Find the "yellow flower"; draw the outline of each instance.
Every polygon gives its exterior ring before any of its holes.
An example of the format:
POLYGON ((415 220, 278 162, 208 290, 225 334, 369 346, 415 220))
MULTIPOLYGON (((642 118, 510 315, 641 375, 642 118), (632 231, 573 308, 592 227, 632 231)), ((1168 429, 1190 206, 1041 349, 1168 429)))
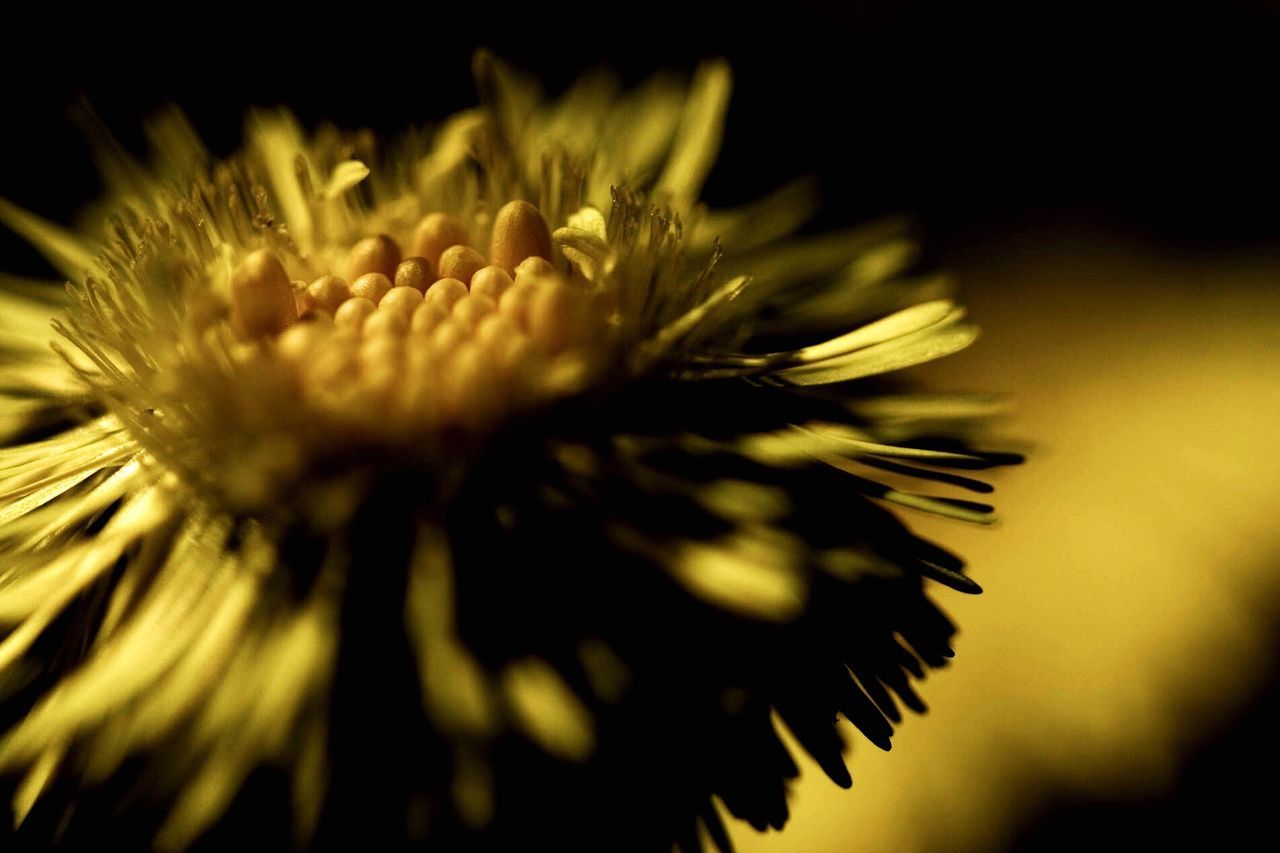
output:
POLYGON ((0 745, 18 837, 187 847, 203 835, 229 843, 288 816, 294 843, 322 845, 358 829, 373 847, 402 840, 507 845, 540 833, 575 847, 627 826, 638 844, 695 846, 698 821, 719 841, 725 835, 712 797, 759 829, 785 821, 784 779, 795 770, 769 719, 772 708, 837 783, 849 783, 832 717, 841 712, 886 749, 898 698, 921 709, 905 675, 945 662, 952 627, 921 592, 923 577, 976 592, 955 556, 915 537, 875 500, 986 523, 990 506, 892 489, 877 474, 912 475, 988 492, 983 483, 938 470, 1010 461, 962 446, 962 426, 991 410, 990 400, 901 394, 855 382, 964 348, 976 335, 939 278, 902 278, 914 249, 895 224, 778 243, 804 221, 812 201, 799 183, 743 210, 710 212, 696 200, 718 150, 731 79, 724 63, 705 64, 686 86, 661 78, 625 95, 599 75, 546 103, 533 84, 481 53, 475 65, 483 105, 383 150, 371 136, 322 128, 309 138, 284 111, 251 115, 244 152, 215 164, 177 113, 156 122, 154 165, 115 159, 101 234, 73 235, 0 201, 0 218, 29 239, 74 283, 66 300, 27 284, 0 291, 0 555, 0 696, 10 725, 0 745))

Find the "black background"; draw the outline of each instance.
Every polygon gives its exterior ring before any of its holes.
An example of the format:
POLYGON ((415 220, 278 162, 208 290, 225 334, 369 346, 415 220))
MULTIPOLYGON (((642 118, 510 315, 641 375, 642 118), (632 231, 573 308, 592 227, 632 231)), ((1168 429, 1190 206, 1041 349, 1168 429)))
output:
POLYGON ((828 221, 853 221, 886 212, 911 212, 943 243, 981 223, 1073 214, 1141 228, 1166 241, 1200 245, 1270 242, 1280 225, 1280 134, 1275 123, 1280 17, 1264 3, 1206 2, 1173 11, 1122 4, 1033 3, 1014 10, 881 0, 860 4, 789 3, 775 9, 657 3, 526 5, 516 12, 485 6, 394 12, 367 4, 336 10, 186 6, 148 13, 83 12, 8 26, 2 69, 0 194, 65 222, 97 186, 86 143, 66 115, 82 94, 128 147, 143 150, 139 119, 168 102, 180 103, 217 153, 235 148, 248 105, 288 104, 309 124, 322 120, 389 133, 472 104, 469 56, 479 44, 536 73, 555 92, 588 66, 609 65, 633 82, 662 67, 689 69, 701 57, 721 55, 732 61, 736 80, 725 149, 707 192, 713 202, 745 201, 800 173, 817 174, 824 189, 828 221))
MULTIPOLYGON (((1243 246, 1275 247, 1280 229, 1280 134, 1276 121, 1280 18, 1266 3, 1204 2, 1178 11, 1152 6, 1026 3, 1016 10, 884 1, 857 5, 789 3, 755 9, 655 3, 527 4, 517 13, 484 4, 394 12, 364 4, 334 11, 177 5, 149 13, 65 11, 7 23, 0 63, 0 195, 65 223, 99 188, 83 137, 67 116, 82 94, 128 147, 143 150, 139 119, 170 101, 181 105, 216 153, 234 149, 248 105, 288 104, 310 125, 322 119, 388 133, 474 103, 468 60, 477 44, 537 73, 554 92, 585 68, 608 64, 632 82, 663 66, 688 70, 700 57, 724 55, 734 66, 736 85, 723 155, 706 193, 713 203, 746 201, 801 173, 817 175, 826 201, 820 227, 892 212, 914 213, 941 255, 975 232, 1049 222, 1084 222, 1135 234, 1181 251, 1243 246)), ((1241 838, 1251 828, 1268 838, 1260 791, 1250 779, 1275 764, 1273 690, 1231 730, 1204 745, 1167 798, 1143 803, 1062 803, 1022 832, 1020 850, 1241 838)), ((41 262, 9 234, 0 235, 0 270, 38 273, 41 262)))

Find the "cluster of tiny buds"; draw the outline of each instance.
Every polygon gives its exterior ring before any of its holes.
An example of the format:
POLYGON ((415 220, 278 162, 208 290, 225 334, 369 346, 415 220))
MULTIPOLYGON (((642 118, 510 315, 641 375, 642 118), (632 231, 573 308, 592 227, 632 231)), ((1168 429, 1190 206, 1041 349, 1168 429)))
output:
POLYGON ((350 250, 346 279, 326 274, 310 282, 291 282, 280 259, 270 250, 253 251, 240 262, 231 279, 231 324, 239 336, 267 343, 286 365, 308 407, 349 422, 356 415, 395 431, 447 426, 484 427, 515 406, 535 401, 583 369, 582 353, 600 338, 605 320, 598 303, 586 289, 573 284, 553 267, 549 231, 536 206, 513 200, 496 213, 488 259, 469 244, 467 229, 444 213, 430 213, 420 222, 412 238, 413 255, 405 258, 397 241, 388 235, 367 236, 350 250))

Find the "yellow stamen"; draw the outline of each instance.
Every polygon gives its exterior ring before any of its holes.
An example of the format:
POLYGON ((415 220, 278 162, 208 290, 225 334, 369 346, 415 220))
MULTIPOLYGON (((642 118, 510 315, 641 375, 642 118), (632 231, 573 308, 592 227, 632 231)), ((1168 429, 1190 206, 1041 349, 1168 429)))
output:
POLYGON ((480 253, 469 247, 461 245, 450 246, 441 256, 439 264, 439 272, 442 278, 455 278, 465 283, 470 282, 474 274, 488 264, 480 253))
POLYGON ((401 249, 394 239, 384 234, 363 238, 351 250, 348 263, 348 279, 354 282, 364 275, 370 273, 379 273, 390 280, 395 274, 401 259, 401 249))
POLYGON ((387 275, 377 272, 369 272, 355 279, 351 287, 352 296, 368 298, 376 306, 381 300, 392 288, 392 284, 387 275))
POLYGON ((415 333, 429 334, 448 318, 449 312, 438 303, 424 301, 414 312, 411 323, 411 331, 415 333))
POLYGON ((380 308, 365 320, 362 331, 366 339, 377 337, 402 337, 408 332, 408 320, 403 312, 394 310, 385 310, 380 308))
POLYGON ((400 314, 407 320, 411 318, 417 307, 423 303, 423 294, 415 288, 404 286, 396 286, 389 291, 378 304, 379 311, 390 311, 400 314))
POLYGON ((401 260, 399 246, 390 236, 376 235, 360 239, 347 254, 352 282, 330 273, 306 282, 290 282, 280 259, 269 251, 254 252, 241 262, 232 279, 233 319, 237 332, 246 337, 276 336, 275 352, 297 382, 301 400, 336 429, 339 441, 358 435, 401 437, 422 430, 452 425, 480 429, 492 424, 511 406, 534 402, 567 386, 547 373, 562 361, 561 354, 594 340, 599 330, 591 328, 590 294, 572 284, 550 261, 551 249, 546 224, 534 205, 518 201, 503 206, 493 224, 493 264, 466 243, 466 229, 442 213, 424 218, 413 240, 417 255, 401 260))
POLYGON ((455 278, 447 277, 434 282, 424 295, 424 301, 436 304, 448 311, 461 299, 468 295, 467 285, 455 278))
POLYGON ((397 266, 393 280, 396 287, 410 287, 422 293, 437 279, 434 262, 424 257, 414 256, 405 259, 397 266))
POLYGON ((277 256, 268 249, 254 251, 243 260, 232 275, 230 284, 231 294, 232 322, 237 331, 248 337, 259 337, 278 334, 294 322, 297 316, 297 304, 289 277, 277 256))
POLYGON ((532 256, 523 260, 515 267, 515 280, 535 280, 541 278, 545 278, 557 275, 557 271, 550 261, 538 256, 532 256))
POLYGON ((471 293, 485 296, 497 302, 500 298, 513 284, 512 278, 502 267, 491 265, 478 270, 472 277, 470 284, 471 293))
POLYGON ((324 275, 312 282, 307 288, 306 292, 313 307, 322 309, 331 315, 336 314, 339 308, 351 295, 350 290, 345 280, 337 276, 331 275, 324 275))
POLYGON ((454 219, 443 213, 430 213, 420 222, 415 231, 413 242, 413 254, 427 259, 438 269, 440 257, 447 248, 456 245, 469 245, 469 238, 466 229, 454 219))
POLYGON ((528 329, 531 304, 538 290, 537 286, 528 281, 520 281, 505 292, 499 301, 499 309, 517 329, 528 329))
POLYGON ((376 306, 369 298, 359 297, 354 297, 344 302, 335 314, 334 321, 336 326, 359 331, 368 317, 376 312, 376 306))
POLYGON ((565 283, 553 279, 545 282, 535 293, 529 308, 529 327, 531 339, 545 351, 552 353, 560 352, 574 342, 580 303, 565 283))
POLYGON ((432 350, 437 359, 442 359, 454 351, 462 343, 468 338, 468 332, 457 323, 451 320, 447 320, 435 330, 432 336, 432 350))
POLYGON ((472 294, 459 301, 453 308, 452 315, 454 321, 459 323, 469 330, 475 330, 481 320, 497 311, 497 304, 487 296, 472 294))
POLYGON ((546 223, 535 206, 525 201, 516 200, 508 203, 501 208, 495 218, 491 242, 490 255, 494 264, 512 273, 521 262, 530 257, 551 258, 551 245, 550 236, 546 223))

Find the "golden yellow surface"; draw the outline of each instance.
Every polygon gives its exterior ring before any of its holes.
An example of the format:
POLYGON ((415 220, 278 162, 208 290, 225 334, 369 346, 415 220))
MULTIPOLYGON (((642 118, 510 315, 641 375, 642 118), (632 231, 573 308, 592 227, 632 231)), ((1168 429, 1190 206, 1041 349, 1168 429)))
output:
POLYGON ((1062 790, 1119 798, 1169 786, 1181 756, 1244 703, 1272 663, 1263 657, 1280 615, 1280 455, 1280 258, 1261 252, 1182 252, 1103 232, 1064 228, 1014 236, 985 234, 948 261, 985 335, 969 350, 914 373, 937 388, 1007 391, 1017 404, 997 434, 1031 442, 1028 464, 995 475, 1001 519, 992 529, 908 516, 913 527, 965 555, 985 595, 936 594, 960 627, 956 664, 921 685, 930 713, 900 725, 892 753, 882 754, 851 730, 853 791, 838 790, 807 760, 793 790, 791 823, 784 832, 762 835, 735 823, 734 840, 740 851, 972 851, 1001 849, 1020 814, 1062 790))

